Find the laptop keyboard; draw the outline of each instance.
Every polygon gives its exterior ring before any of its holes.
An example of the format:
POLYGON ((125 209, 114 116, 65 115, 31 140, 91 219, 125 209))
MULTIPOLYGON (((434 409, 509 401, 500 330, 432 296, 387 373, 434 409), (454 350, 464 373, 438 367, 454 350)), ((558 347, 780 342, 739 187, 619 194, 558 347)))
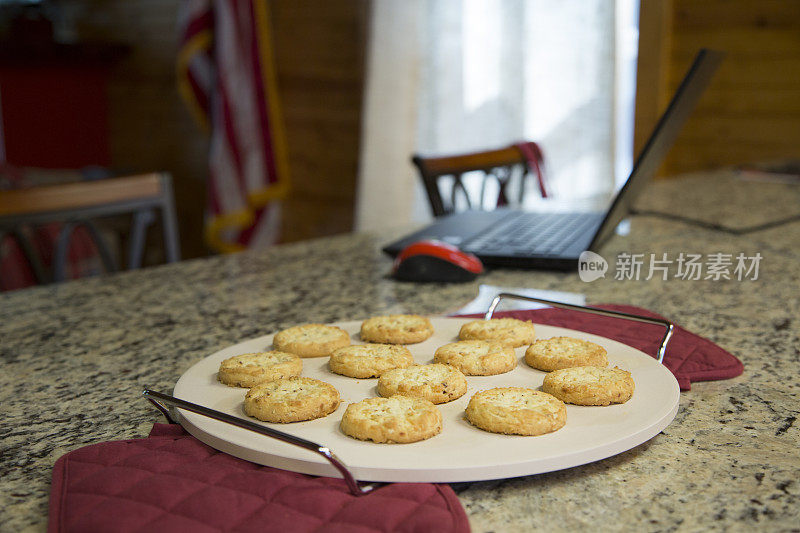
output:
POLYGON ((598 221, 596 215, 581 213, 546 213, 512 212, 497 223, 460 245, 463 250, 480 255, 482 253, 497 255, 521 256, 540 255, 558 255, 570 246, 574 240, 595 230, 598 221))

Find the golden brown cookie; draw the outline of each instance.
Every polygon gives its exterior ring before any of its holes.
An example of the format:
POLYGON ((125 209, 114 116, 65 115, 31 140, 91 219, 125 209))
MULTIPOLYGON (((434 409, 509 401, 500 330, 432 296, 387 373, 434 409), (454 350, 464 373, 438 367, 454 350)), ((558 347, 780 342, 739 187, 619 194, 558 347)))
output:
POLYGON ((442 426, 442 415, 436 406, 428 400, 397 395, 387 398, 370 398, 348 405, 343 416, 340 427, 345 434, 360 440, 371 440, 378 443, 408 443, 427 439, 440 433, 442 426))
POLYGON ((579 366, 593 366, 604 367, 608 366, 607 352, 602 346, 588 341, 563 336, 546 339, 536 340, 528 347, 525 353, 525 360, 531 367, 548 372, 555 370, 579 366))
POLYGON ((365 345, 352 345, 337 349, 331 355, 329 362, 330 370, 338 374, 358 378, 365 378, 378 377, 386 371, 397 368, 405 368, 415 363, 412 354, 405 346, 388 344, 367 344, 365 345))
POLYGON ((502 342, 479 340, 467 340, 444 345, 437 349, 434 355, 434 362, 448 364, 457 368, 466 375, 495 375, 507 372, 515 368, 517 361, 515 352, 513 347, 502 342))
POLYGON ((543 381, 542 390, 570 404, 603 406, 611 404, 624 403, 632 397, 635 385, 630 373, 616 367, 612 369, 592 366, 583 366, 556 370, 546 375, 543 381))
POLYGON ((459 340, 492 340, 506 343, 514 347, 522 346, 526 344, 530 344, 535 338, 535 329, 533 323, 511 318, 498 318, 500 319, 481 320, 477 320, 464 324, 461 328, 459 334, 459 340))
POLYGON ((261 382, 291 377, 300 375, 302 368, 302 361, 297 355, 278 351, 243 354, 225 359, 220 365, 218 376, 219 381, 229 386, 244 387, 250 388, 261 382))
POLYGON ((321 324, 306 324, 288 328, 276 334, 273 339, 274 349, 296 354, 301 357, 316 357, 329 356, 331 352, 339 348, 350 344, 350 337, 348 333, 336 326, 321 324))
POLYGON ((336 410, 340 402, 339 392, 331 385, 322 381, 306 377, 294 377, 261 383, 250 389, 245 396, 244 411, 248 415, 267 422, 286 423, 310 420, 326 416, 336 410))
POLYGON ((467 419, 476 427, 490 432, 533 436, 553 432, 564 426, 566 422, 566 407, 562 401, 549 394, 532 389, 520 387, 505 387, 480 391, 473 395, 466 409, 467 419))
POLYGON ((415 365, 404 368, 390 370, 382 374, 378 382, 377 390, 379 395, 385 397, 390 397, 397 394, 426 399, 435 404, 445 403, 459 398, 466 392, 467 384, 464 374, 453 366, 437 363, 426 365, 415 365))
POLYGON ((360 333, 361 339, 367 342, 394 344, 412 344, 422 342, 433 335, 434 329, 429 319, 419 315, 389 315, 369 318, 362 323, 360 333))

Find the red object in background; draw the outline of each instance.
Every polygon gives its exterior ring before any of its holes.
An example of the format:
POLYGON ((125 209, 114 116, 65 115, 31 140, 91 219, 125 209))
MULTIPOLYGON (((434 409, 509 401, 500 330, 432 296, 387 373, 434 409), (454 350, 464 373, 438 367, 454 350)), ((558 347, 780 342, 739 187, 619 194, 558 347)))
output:
POLYGON ((0 242, 0 292, 10 290, 20 289, 36 285, 38 283, 32 267, 28 264, 20 247, 16 240, 9 236, 5 236, 0 242))
MULTIPOLYGON (((30 265, 16 239, 7 234, 0 242, 0 292, 21 289, 39 284, 33 267, 30 265)), ((67 279, 72 279, 99 274, 105 271, 96 244, 85 227, 79 226, 73 229, 67 250, 66 275, 67 279)), ((50 223, 40 226, 22 229, 47 276, 53 271, 54 252, 61 225, 57 223, 50 223)))
POLYGON ((2 108, 2 136, 4 141, 6 162, 12 165, 45 168, 80 168, 91 165, 108 166, 110 162, 108 139, 108 113, 105 69, 81 66, 46 66, 2 65, 0 69, 0 104, 2 108))
MULTIPOLYGON (((108 104, 106 89, 110 68, 129 51, 127 46, 112 43, 90 44, 63 44, 50 41, 47 32, 20 38, 22 34, 0 44, 0 161, 3 172, 15 167, 31 167, 49 169, 79 169, 91 166, 110 167, 108 104)), ((23 288, 36 283, 33 273, 16 242, 8 236, 0 244, 0 291, 23 288)), ((68 278, 74 278, 100 271, 96 249, 84 228, 78 227, 72 237, 68 254, 68 278)), ((31 240, 38 248, 44 268, 49 269, 51 261, 50 253, 57 233, 57 224, 37 229, 31 240)), ((23 183, 12 183, 12 187, 27 185, 23 183)))
POLYGON ((21 167, 76 169, 91 166, 110 166, 107 84, 110 70, 128 52, 128 46, 112 43, 85 43, 67 44, 51 42, 30 42, 22 40, 0 41, 0 111, 2 115, 2 130, 0 140, 4 145, 5 163, 21 167))

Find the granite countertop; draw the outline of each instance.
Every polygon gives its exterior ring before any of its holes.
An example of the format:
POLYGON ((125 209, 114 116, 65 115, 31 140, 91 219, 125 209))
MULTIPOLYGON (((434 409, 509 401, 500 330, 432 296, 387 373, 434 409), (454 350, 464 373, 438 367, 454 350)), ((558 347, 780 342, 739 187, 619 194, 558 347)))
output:
MULTIPOLYGON (((388 312, 449 313, 474 298, 480 283, 586 293, 588 303, 622 303, 648 308, 717 343, 744 362, 744 374, 734 379, 693 384, 691 390, 682 392, 677 418, 658 436, 622 454, 587 465, 540 475, 455 485, 475 531, 520 531, 540 527, 569 531, 582 527, 642 531, 727 529, 732 527, 789 530, 800 525, 800 430, 796 421, 800 405, 800 327, 800 221, 741 235, 717 232, 680 222, 645 215, 633 217, 629 235, 617 235, 599 252, 610 264, 605 278, 583 283, 576 274, 497 269, 468 284, 420 284, 394 282, 387 277, 392 262, 379 251, 390 235, 356 234, 274 247, 267 251, 215 257, 0 295, 0 394, 4 415, 0 423, 0 530, 41 530, 45 528, 52 465, 64 453, 91 443, 145 436, 160 414, 139 396, 144 387, 168 391, 192 364, 225 346, 299 323, 350 320, 388 312), (752 270, 739 281, 731 265, 728 279, 683 280, 675 277, 679 254, 699 254, 707 262, 713 254, 761 256, 757 276, 752 270), (624 254, 642 254, 645 262, 640 279, 615 279, 618 265, 624 254), (650 255, 669 261, 669 278, 646 278, 650 255)), ((799 212, 800 187, 782 184, 742 182, 726 171, 654 183, 639 204, 642 209, 664 210, 736 227, 753 226, 799 212)))

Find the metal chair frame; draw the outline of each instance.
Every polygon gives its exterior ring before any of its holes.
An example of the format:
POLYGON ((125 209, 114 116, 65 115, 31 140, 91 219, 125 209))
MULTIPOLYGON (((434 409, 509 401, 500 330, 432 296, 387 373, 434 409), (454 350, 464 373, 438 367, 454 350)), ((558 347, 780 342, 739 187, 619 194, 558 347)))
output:
POLYGON ((141 268, 147 229, 156 220, 155 211, 161 211, 165 257, 168 263, 180 261, 179 239, 171 177, 167 172, 142 175, 0 192, 0 238, 8 234, 18 242, 39 283, 64 281, 66 277, 67 253, 72 235, 77 227, 85 227, 98 249, 104 268, 109 272, 118 272, 119 266, 106 240, 93 222, 97 218, 126 214, 132 214, 127 269, 141 268), (20 230, 20 226, 48 224, 52 222, 62 222, 56 241, 52 274, 48 276, 26 236, 20 230), (59 197, 59 190, 64 191, 64 199, 59 197))

